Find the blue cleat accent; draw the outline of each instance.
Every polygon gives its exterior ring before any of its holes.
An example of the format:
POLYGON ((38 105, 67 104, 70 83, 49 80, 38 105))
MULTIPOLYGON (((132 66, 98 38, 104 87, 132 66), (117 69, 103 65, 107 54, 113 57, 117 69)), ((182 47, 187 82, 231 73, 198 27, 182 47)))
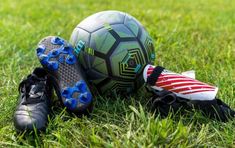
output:
POLYGON ((52 50, 46 54, 45 55, 45 50, 46 50, 45 46, 41 45, 37 47, 37 56, 38 56, 40 61, 42 65, 47 67, 49 69, 53 71, 56 71, 59 67, 59 63, 63 63, 65 62, 70 65, 72 65, 76 63, 76 58, 73 54, 73 48, 70 46, 66 46, 62 45, 61 47, 57 48, 56 48, 52 50), (65 56, 67 53, 67 57, 65 59, 65 56), (61 55, 62 54, 64 55, 61 55))
POLYGON ((74 103, 70 102, 73 100, 76 100, 72 102, 78 101, 75 104, 80 104, 78 103, 82 104, 81 103, 86 105, 90 103, 92 100, 92 96, 90 92, 88 92, 87 87, 85 81, 81 80, 77 82, 74 87, 68 87, 63 90, 61 95, 65 98, 65 103, 66 107, 71 108, 69 109, 73 109, 74 108, 74 103), (79 94, 78 98, 73 98, 73 94, 75 93, 79 93, 79 94))
POLYGON ((91 94, 88 92, 86 92, 79 95, 79 101, 82 103, 87 104, 91 102, 91 94))
POLYGON ((53 50, 49 53, 50 57, 55 58, 53 57, 57 57, 60 53, 58 49, 55 49, 53 50))
POLYGON ((42 55, 39 55, 39 59, 42 65, 48 65, 49 59, 50 58, 46 55, 44 54, 40 54, 42 55))
POLYGON ((66 59, 66 63, 71 65, 75 64, 76 60, 76 57, 73 55, 68 55, 66 59))
POLYGON ((78 82, 77 82, 75 86, 77 87, 79 91, 83 93, 87 91, 87 87, 85 82, 81 80, 78 82))
POLYGON ((62 96, 65 98, 70 98, 71 94, 71 89, 69 88, 67 88, 62 91, 62 96))
POLYGON ((78 101, 77 100, 73 98, 68 98, 70 99, 66 99, 65 102, 65 106, 68 107, 68 108, 73 110, 77 108, 76 107, 78 103, 78 101))
POLYGON ((37 53, 37 55, 40 55, 44 53, 46 49, 45 46, 41 45, 37 47, 39 48, 36 49, 37 53))
POLYGON ((51 43, 55 45, 64 45, 64 40, 59 37, 54 37, 51 39, 51 43))
POLYGON ((73 48, 69 47, 71 46, 65 46, 67 47, 63 47, 61 51, 62 53, 67 54, 72 54, 73 48))
POLYGON ((50 70, 55 71, 59 68, 59 66, 58 62, 54 61, 50 61, 47 66, 50 70))
POLYGON ((72 103, 70 99, 65 99, 64 105, 69 108, 70 108, 70 107, 72 103))

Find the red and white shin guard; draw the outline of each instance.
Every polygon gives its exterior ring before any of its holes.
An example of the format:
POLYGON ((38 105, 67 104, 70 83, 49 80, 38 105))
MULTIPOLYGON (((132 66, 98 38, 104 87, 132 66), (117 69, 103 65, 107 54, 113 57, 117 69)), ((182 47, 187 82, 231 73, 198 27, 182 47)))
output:
POLYGON ((147 65, 144 70, 143 75, 145 82, 150 85, 153 89, 160 91, 162 90, 166 90, 172 92, 177 96, 183 98, 191 100, 214 100, 218 91, 218 88, 205 83, 199 81, 181 74, 175 73, 165 69, 165 68, 159 66, 147 65))

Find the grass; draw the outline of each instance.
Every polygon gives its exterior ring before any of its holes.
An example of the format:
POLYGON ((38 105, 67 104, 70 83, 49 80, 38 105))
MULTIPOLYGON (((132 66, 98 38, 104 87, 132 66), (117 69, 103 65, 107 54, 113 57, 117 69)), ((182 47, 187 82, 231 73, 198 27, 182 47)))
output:
POLYGON ((136 17, 147 29, 155 41, 155 46, 157 57, 155 63, 173 71, 180 72, 193 69, 196 70, 197 79, 214 84, 220 88, 218 96, 235 109, 235 29, 235 1, 231 0, 199 0, 195 1, 185 0, 160 0, 156 1, 152 0, 130 0, 126 1, 110 0, 102 0, 98 1, 88 0, 51 0, 37 1, 23 0, 19 1, 13 0, 4 0, 0 6, 0 109, 0 147, 38 146, 41 147, 154 147, 159 145, 163 147, 233 147, 235 144, 235 121, 230 121, 227 123, 223 123, 207 119, 198 113, 190 113, 183 116, 169 115, 166 119, 155 118, 148 110, 146 103, 148 99, 141 90, 135 96, 128 100, 97 97, 95 104, 95 108, 91 118, 77 118, 69 115, 58 106, 54 105, 54 110, 55 116, 50 120, 49 125, 45 133, 39 133, 28 135, 23 134, 17 135, 13 126, 12 117, 17 104, 18 96, 17 88, 20 81, 36 67, 40 65, 36 57, 34 50, 38 42, 42 37, 50 35, 59 35, 68 40, 74 27, 84 18, 96 12, 103 10, 113 9, 127 12, 136 17))

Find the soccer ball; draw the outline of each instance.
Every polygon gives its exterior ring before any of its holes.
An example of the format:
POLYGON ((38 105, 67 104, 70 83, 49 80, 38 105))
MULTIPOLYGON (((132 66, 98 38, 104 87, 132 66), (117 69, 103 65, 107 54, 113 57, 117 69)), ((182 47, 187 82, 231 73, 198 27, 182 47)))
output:
POLYGON ((126 13, 115 11, 103 11, 92 15, 85 19, 74 29, 69 42, 74 46, 80 62, 87 75, 88 79, 97 89, 102 94, 115 92, 118 94, 128 94, 140 88, 144 83, 142 72, 144 67, 148 64, 152 64, 155 58, 153 42, 151 38, 143 26, 133 17, 126 13))

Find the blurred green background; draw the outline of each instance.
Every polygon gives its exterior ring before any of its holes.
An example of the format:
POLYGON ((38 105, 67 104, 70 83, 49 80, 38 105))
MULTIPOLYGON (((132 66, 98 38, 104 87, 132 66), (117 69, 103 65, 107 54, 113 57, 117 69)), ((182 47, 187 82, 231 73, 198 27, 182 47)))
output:
POLYGON ((173 71, 180 72, 193 69, 196 70, 196 76, 199 80, 213 84, 220 88, 218 96, 232 107, 235 108, 235 0, 199 0, 195 1, 191 0, 130 0, 126 1, 112 0, 45 0, 41 1, 37 0, 2 0, 0 4, 0 125, 0 147, 34 146, 47 147, 151 147, 159 145, 171 147, 184 147, 188 146, 192 147, 203 146, 222 147, 235 146, 234 120, 227 123, 222 123, 210 120, 204 117, 199 113, 189 113, 185 115, 171 115, 165 119, 155 118, 148 110, 146 103, 149 98, 141 91, 130 99, 128 100, 109 98, 97 97, 94 111, 91 118, 84 118, 80 119, 69 115, 60 107, 54 106, 54 111, 55 115, 51 120, 45 133, 39 133, 28 135, 23 134, 19 135, 15 132, 12 121, 12 117, 17 103, 18 92, 17 90, 19 82, 31 72, 35 67, 40 66, 35 54, 35 48, 40 39, 49 35, 58 35, 68 40, 73 29, 81 20, 94 13, 104 10, 118 10, 126 12, 137 18, 146 28, 153 38, 157 57, 155 63, 173 71))

